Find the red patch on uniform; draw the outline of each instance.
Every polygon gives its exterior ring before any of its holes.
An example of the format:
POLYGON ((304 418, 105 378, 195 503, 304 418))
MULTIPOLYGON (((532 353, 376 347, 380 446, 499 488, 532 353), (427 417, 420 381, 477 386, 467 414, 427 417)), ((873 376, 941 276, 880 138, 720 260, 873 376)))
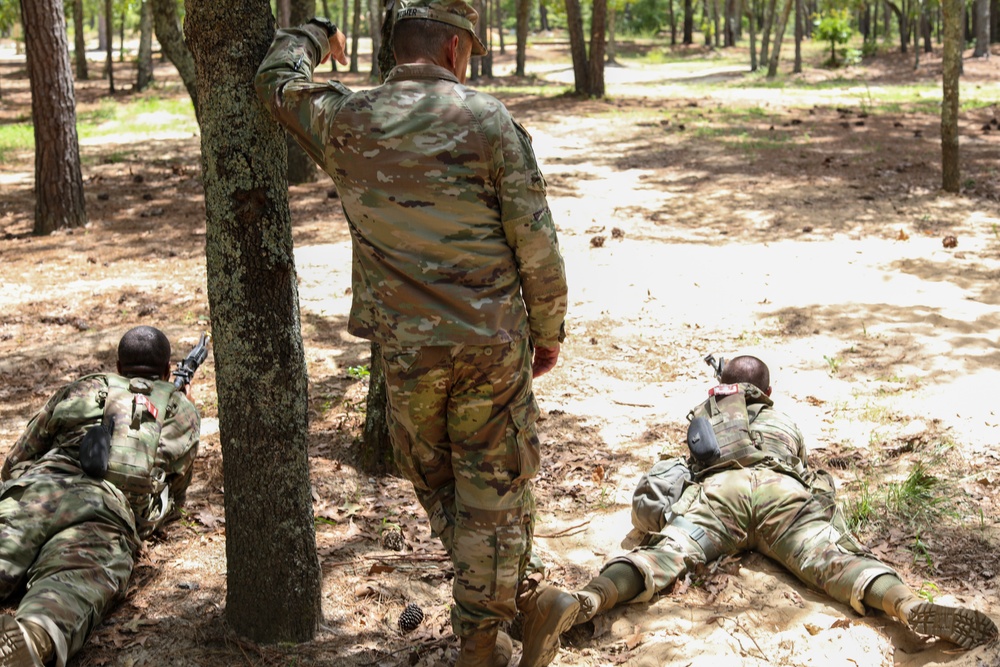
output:
POLYGON ((735 394, 740 391, 738 384, 722 384, 708 390, 709 396, 726 396, 735 394))
POLYGON ((155 419, 158 417, 158 409, 144 394, 137 394, 135 398, 135 404, 144 406, 151 416, 155 419))

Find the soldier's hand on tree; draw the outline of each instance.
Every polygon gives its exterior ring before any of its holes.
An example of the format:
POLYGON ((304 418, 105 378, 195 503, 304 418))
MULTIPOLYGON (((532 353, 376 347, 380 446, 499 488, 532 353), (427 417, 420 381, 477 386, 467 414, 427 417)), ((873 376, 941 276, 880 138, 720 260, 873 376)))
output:
POLYGON ((554 347, 536 347, 534 351, 534 357, 532 363, 532 377, 536 378, 546 373, 554 368, 558 360, 560 349, 558 344, 554 347))
POLYGON ((336 61, 342 65, 347 66, 349 63, 346 53, 346 35, 338 29, 329 38, 330 53, 322 59, 321 64, 326 62, 332 56, 336 61))

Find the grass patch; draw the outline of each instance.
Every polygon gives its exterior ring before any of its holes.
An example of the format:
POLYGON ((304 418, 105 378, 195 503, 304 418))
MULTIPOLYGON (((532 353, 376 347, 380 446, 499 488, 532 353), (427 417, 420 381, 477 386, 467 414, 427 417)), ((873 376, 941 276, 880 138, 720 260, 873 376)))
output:
POLYGON ((29 123, 13 123, 9 124, 0 125, 0 164, 4 164, 9 160, 12 153, 34 150, 34 143, 33 126, 29 123))
POLYGON ((841 504, 849 527, 853 531, 870 531, 877 532, 893 526, 904 526, 919 534, 924 529, 933 525, 946 517, 957 518, 956 501, 953 491, 943 480, 931 473, 929 467, 920 460, 913 465, 907 476, 901 480, 888 482, 867 476, 859 480, 857 491, 841 504))

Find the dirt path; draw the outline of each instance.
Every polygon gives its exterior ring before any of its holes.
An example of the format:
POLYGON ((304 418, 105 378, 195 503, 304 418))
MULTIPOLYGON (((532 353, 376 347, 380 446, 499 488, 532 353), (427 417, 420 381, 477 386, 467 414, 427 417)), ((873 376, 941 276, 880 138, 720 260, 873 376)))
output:
MULTIPOLYGON (((777 402, 799 420, 817 464, 833 471, 844 499, 901 479, 917 464, 929 465, 949 491, 951 513, 924 529, 871 527, 864 536, 916 588, 933 581, 940 601, 975 605, 999 620, 997 547, 1000 420, 990 388, 1000 382, 997 348, 1000 260, 997 158, 1000 134, 977 131, 997 110, 979 109, 963 117, 964 172, 972 182, 961 196, 939 193, 937 120, 932 114, 863 114, 855 87, 798 92, 739 85, 738 71, 673 66, 620 68, 604 102, 504 94, 504 100, 531 132, 547 181, 571 284, 569 333, 558 368, 537 383, 547 466, 538 479, 539 547, 557 584, 580 587, 621 547, 634 480, 664 449, 678 453, 686 414, 711 383, 703 355, 759 354, 772 368, 777 402), (711 95, 686 87, 699 78, 718 82, 711 95), (745 103, 763 110, 733 115, 745 103)), ((296 647, 259 647, 238 641, 224 628, 225 541, 220 452, 211 359, 201 374, 196 396, 206 418, 202 452, 187 517, 146 549, 129 598, 97 632, 76 665, 438 665, 454 651, 447 620, 451 576, 405 483, 367 478, 352 467, 366 385, 348 370, 367 363, 368 344, 346 334, 350 248, 339 206, 320 183, 291 189, 302 319, 311 383, 311 445, 319 553, 323 564, 325 625, 315 642, 296 647), (427 617, 420 629, 404 638, 394 628, 399 612, 410 600, 421 604, 427 617), (381 534, 397 524, 406 535, 406 551, 384 549, 381 534)), ((0 436, 9 443, 59 383, 109 363, 114 340, 137 318, 155 318, 183 348, 209 322, 203 262, 204 226, 195 138, 166 135, 139 142, 84 146, 91 227, 81 232, 31 239, 31 158, 1 166, 0 249, 0 436)), ((813 593, 758 556, 749 555, 656 602, 614 611, 588 636, 573 634, 553 665, 976 665, 1000 665, 996 645, 965 653, 922 641, 879 616, 862 617, 813 593)), ((9 92, 17 65, 5 65, 2 114, 24 114, 24 97, 9 92)), ((873 64, 867 78, 890 85, 894 62, 873 64)), ((1000 59, 991 58, 992 70, 968 73, 989 87, 1000 59)))

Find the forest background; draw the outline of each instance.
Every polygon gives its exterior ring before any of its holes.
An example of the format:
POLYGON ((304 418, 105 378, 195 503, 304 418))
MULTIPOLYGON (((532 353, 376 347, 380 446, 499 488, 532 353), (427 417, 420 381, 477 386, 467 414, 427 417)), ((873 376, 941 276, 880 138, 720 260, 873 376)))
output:
MULTIPOLYGON (((861 536, 925 596, 975 605, 996 617, 996 416, 991 394, 1000 366, 996 351, 998 258, 997 59, 979 57, 980 4, 965 5, 962 102, 958 120, 962 176, 957 193, 942 193, 942 15, 929 3, 900 22, 892 3, 794 10, 802 16, 798 54, 775 71, 752 72, 753 60, 771 62, 748 38, 770 10, 763 4, 740 8, 732 47, 716 24, 728 3, 691 5, 692 40, 685 40, 685 7, 636 3, 616 8, 604 55, 606 96, 581 96, 566 8, 546 7, 549 31, 540 31, 541 6, 533 9, 523 77, 518 72, 516 5, 499 12, 505 31, 491 30, 494 60, 476 65, 474 85, 500 97, 532 134, 547 180, 571 279, 571 332, 559 368, 537 384, 547 467, 539 478, 539 546, 558 585, 579 587, 622 545, 635 478, 663 451, 679 454, 685 414, 711 382, 703 355, 754 352, 771 362, 782 407, 796 415, 811 441, 814 463, 835 472, 845 510, 861 536), (842 22, 828 42, 808 33, 827 19, 842 22), (629 27, 633 16, 661 17, 645 28, 629 27)), ((195 397, 206 418, 202 454, 187 513, 144 551, 129 598, 96 634, 75 664, 219 665, 240 664, 439 664, 455 650, 447 622, 451 575, 405 483, 360 469, 370 368, 368 345, 344 332, 349 296, 349 241, 334 190, 321 178, 288 189, 303 360, 308 369, 307 493, 312 552, 319 554, 321 631, 304 643, 255 642, 233 629, 230 595, 256 586, 233 582, 233 513, 222 510, 235 485, 223 473, 224 438, 214 357, 200 370, 195 397), (403 636, 394 623, 410 601, 425 609, 419 630, 403 636)), ((104 6, 126 48, 100 48, 97 22, 82 29, 91 75, 73 82, 86 222, 36 236, 39 198, 28 75, 16 24, 0 50, 0 255, 4 259, 0 327, 0 438, 11 443, 45 398, 65 380, 109 366, 120 332, 143 318, 164 326, 182 353, 204 329, 217 330, 205 253, 213 223, 207 216, 200 126, 183 75, 150 46, 151 78, 138 90, 142 44, 139 4, 104 6)), ((766 561, 751 555, 696 574, 657 603, 615 612, 603 622, 572 634, 555 664, 817 664, 909 664, 997 664, 996 646, 961 654, 902 632, 880 616, 863 618, 808 591, 766 561)), ((354 88, 371 85, 376 38, 364 37, 362 9, 356 49, 359 72, 338 75, 354 88)), ((246 550, 264 562, 284 545, 261 529, 246 550)), ((266 467, 253 491, 266 499, 279 467, 266 467)), ((592 7, 582 6, 583 26, 592 27, 592 7)), ((100 5, 84 5, 83 16, 99 15, 100 5)))

